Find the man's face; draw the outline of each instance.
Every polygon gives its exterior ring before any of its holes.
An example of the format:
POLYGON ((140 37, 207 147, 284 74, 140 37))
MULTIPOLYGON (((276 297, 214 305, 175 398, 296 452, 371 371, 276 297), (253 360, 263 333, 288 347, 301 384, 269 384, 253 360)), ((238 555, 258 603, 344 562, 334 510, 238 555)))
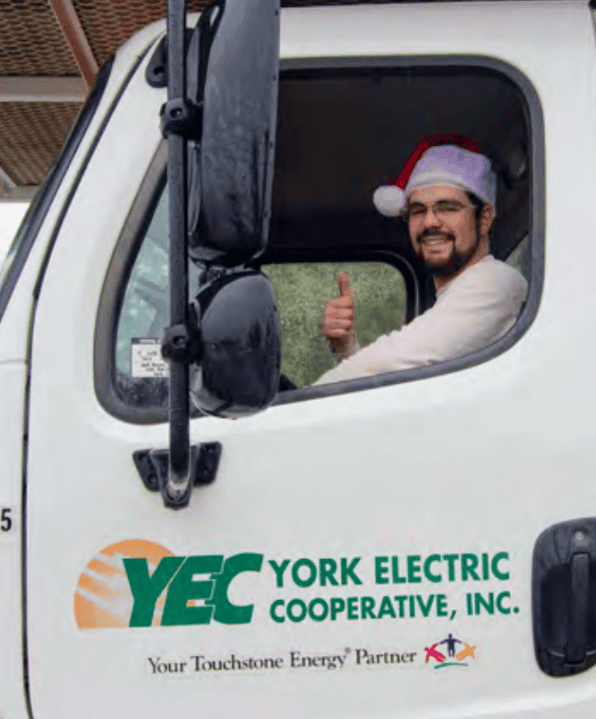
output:
POLYGON ((426 267, 434 276, 449 277, 481 258, 477 256, 482 250, 473 206, 466 192, 456 188, 438 186, 414 190, 408 197, 408 226, 410 238, 415 252, 424 262, 426 267))

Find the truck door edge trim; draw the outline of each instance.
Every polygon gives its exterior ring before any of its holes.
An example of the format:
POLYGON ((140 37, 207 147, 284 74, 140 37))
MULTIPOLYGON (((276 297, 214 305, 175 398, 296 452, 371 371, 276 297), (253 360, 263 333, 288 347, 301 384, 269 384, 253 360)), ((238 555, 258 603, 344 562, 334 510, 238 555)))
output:
MULTIPOLYGON (((88 165, 103 134, 122 96, 146 54, 156 43, 152 41, 136 59, 117 92, 83 160, 57 220, 45 253, 34 290, 29 325, 27 348, 27 363, 28 367, 25 391, 22 470, 22 508, 21 531, 22 553, 21 583, 22 599, 23 678, 25 701, 30 719, 34 719, 29 682, 29 671, 27 629, 27 523, 27 471, 31 372, 31 364, 33 341, 33 334, 37 305, 50 257, 63 221, 88 165)), ((57 177, 55 187, 52 182, 52 192, 44 209, 44 216, 65 173, 68 166, 67 164, 63 172, 57 177)), ((39 227, 43 219, 43 215, 39 222, 39 227)), ((36 235, 32 232, 33 240, 36 235)))

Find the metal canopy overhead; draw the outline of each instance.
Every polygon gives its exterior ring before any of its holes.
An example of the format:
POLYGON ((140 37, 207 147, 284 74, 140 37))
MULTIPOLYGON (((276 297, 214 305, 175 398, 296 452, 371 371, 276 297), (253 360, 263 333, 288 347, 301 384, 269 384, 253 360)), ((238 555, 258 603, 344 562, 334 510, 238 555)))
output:
MULTIPOLYGON (((167 12, 167 0, 0 0, 0 201, 29 200, 55 161, 94 81, 98 71, 122 44, 145 25, 165 17, 167 12)), ((396 2, 407 0, 282 0, 282 6, 294 6, 396 2)), ((200 11, 208 4, 208 0, 187 0, 188 11, 200 11)), ((409 2, 439 2, 443 0, 409 0, 409 2)))
MULTIPOLYGON (((93 83, 98 70, 128 38, 147 24, 166 16, 166 0, 0 0, 0 200, 29 200, 55 161, 93 83)), ((201 0, 188 0, 189 10, 200 10, 207 3, 201 0)))
MULTIPOLYGON (((146 25, 166 16, 168 0, 0 0, 0 201, 29 200, 55 161, 79 112, 99 69, 127 39, 146 25)), ((286 0, 281 4, 288 6, 333 4, 333 0, 286 0)), ((187 0, 188 11, 200 11, 208 4, 208 0, 187 0)), ((383 2, 388 0, 358 0, 364 2, 383 2)), ((341 0, 341 4, 348 4, 357 0, 341 0)))

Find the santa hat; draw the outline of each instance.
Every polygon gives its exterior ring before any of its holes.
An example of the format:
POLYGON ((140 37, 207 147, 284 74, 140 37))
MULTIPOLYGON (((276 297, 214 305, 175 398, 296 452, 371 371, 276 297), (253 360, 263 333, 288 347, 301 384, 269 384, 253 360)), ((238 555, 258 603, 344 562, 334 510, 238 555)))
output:
POLYGON ((446 133, 427 137, 422 140, 408 160, 394 185, 380 186, 373 195, 374 205, 381 214, 390 217, 397 217, 405 206, 407 195, 414 190, 422 187, 443 186, 451 186, 473 193, 496 209, 497 178, 489 159, 480 153, 479 145, 468 137, 457 134, 446 133))

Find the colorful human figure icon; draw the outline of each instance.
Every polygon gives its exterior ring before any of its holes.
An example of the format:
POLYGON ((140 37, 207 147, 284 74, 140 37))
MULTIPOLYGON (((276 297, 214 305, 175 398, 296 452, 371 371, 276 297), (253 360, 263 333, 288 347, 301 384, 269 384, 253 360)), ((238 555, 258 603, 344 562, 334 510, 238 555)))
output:
POLYGON ((430 658, 433 658, 440 663, 443 663, 445 660, 445 655, 436 649, 439 643, 435 643, 430 647, 424 647, 427 653, 425 663, 428 663, 430 658))
POLYGON ((471 646, 465 642, 463 642, 465 648, 456 654, 455 658, 460 662, 469 657, 475 660, 475 652, 476 646, 471 646))
POLYGON ((461 640, 454 638, 450 632, 448 637, 440 642, 438 644, 447 644, 447 652, 449 657, 455 657, 455 649, 457 643, 464 644, 461 640))

